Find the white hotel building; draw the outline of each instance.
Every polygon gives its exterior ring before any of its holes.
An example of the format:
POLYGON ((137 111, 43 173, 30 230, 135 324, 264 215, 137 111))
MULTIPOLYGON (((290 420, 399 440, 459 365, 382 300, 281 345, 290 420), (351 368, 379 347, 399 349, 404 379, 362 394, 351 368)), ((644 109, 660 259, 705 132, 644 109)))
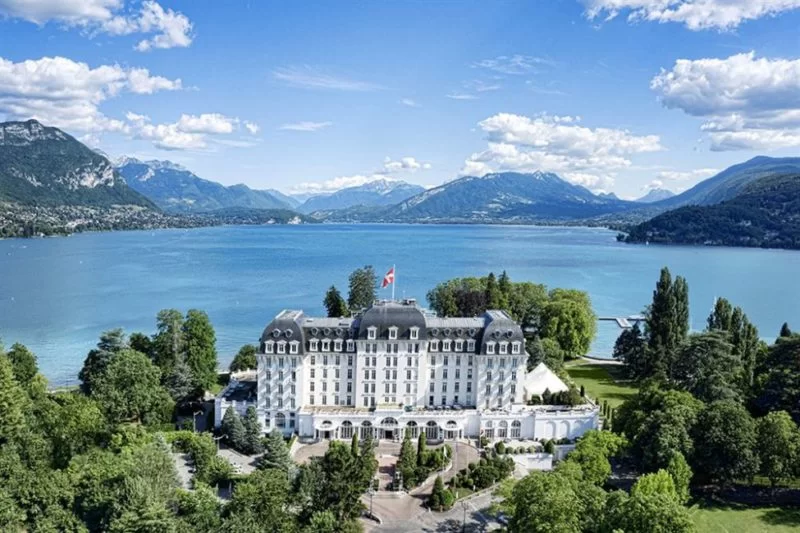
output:
MULTIPOLYGON (((247 398, 247 406, 254 403, 266 433, 276 427, 287 434, 295 433, 306 439, 350 439, 356 431, 362 439, 370 432, 375 438, 399 439, 407 429, 414 438, 423 430, 430 440, 485 436, 495 439, 573 439, 599 424, 599 409, 591 404, 573 408, 565 406, 528 406, 528 399, 548 388, 554 393, 567 388, 544 364, 529 373, 525 370, 528 357, 521 328, 502 311, 491 310, 475 318, 440 318, 419 307, 414 300, 377 302, 353 318, 310 318, 301 311, 284 310, 263 331, 259 345, 256 396, 247 398)), ((240 384, 234 384, 229 392, 239 391, 226 402, 226 389, 217 400, 217 424, 228 404, 240 411, 246 409, 240 384)))

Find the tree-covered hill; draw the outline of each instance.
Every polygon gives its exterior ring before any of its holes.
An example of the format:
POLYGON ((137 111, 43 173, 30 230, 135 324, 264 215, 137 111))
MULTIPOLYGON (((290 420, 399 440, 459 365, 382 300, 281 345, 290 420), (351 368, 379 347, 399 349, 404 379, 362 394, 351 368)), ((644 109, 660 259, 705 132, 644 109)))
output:
POLYGON ((673 244, 697 244, 760 247, 800 249, 800 174, 795 173, 762 178, 744 187, 740 193, 732 199, 715 205, 705 206, 686 206, 665 213, 632 228, 624 239, 628 242, 643 242, 673 244))
POLYGON ((0 122, 0 200, 33 206, 83 206, 101 208, 124 205, 158 209, 152 202, 128 186, 107 158, 89 148, 71 136, 56 128, 44 126, 35 119, 22 122, 0 122))

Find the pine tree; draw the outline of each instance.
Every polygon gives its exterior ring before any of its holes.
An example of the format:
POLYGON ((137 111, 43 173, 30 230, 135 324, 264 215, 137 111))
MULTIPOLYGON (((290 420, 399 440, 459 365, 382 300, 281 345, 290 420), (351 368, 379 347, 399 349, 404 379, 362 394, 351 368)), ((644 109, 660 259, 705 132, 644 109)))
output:
POLYGON ((324 300, 324 305, 327 311, 327 317, 343 317, 348 315, 347 304, 338 289, 332 285, 326 293, 324 300))
POLYGON ((224 435, 228 435, 226 439, 230 446, 237 450, 242 450, 245 442, 245 429, 241 419, 232 406, 229 406, 224 415, 221 424, 221 430, 224 435))
POLYGON ((264 448, 264 453, 257 467, 263 469, 275 468, 288 472, 292 463, 291 458, 282 433, 279 429, 275 428, 269 433, 264 448))
POLYGON ((349 292, 347 304, 351 311, 356 311, 370 306, 376 300, 376 293, 377 277, 373 268, 370 264, 352 272, 349 277, 349 292))
POLYGON ((788 323, 785 322, 782 326, 779 335, 780 338, 784 338, 792 336, 792 332, 788 324, 788 323))
POLYGON ((417 454, 411 441, 410 437, 407 433, 403 440, 397 465, 397 470, 401 473, 404 485, 406 489, 416 486, 418 480, 416 479, 417 461, 417 454))
POLYGON ((495 276, 493 272, 491 272, 486 279, 485 294, 485 300, 488 309, 503 309, 503 295, 500 290, 495 276))
POLYGON ((163 309, 157 315, 157 332, 154 337, 152 348, 152 356, 155 363, 162 371, 162 375, 169 375, 178 358, 179 354, 184 353, 185 347, 185 343, 183 327, 184 318, 181 312, 175 309, 163 309))
POLYGON ((730 331, 731 329, 733 309, 732 306, 728 300, 724 298, 717 298, 714 308, 707 320, 707 328, 709 331, 714 330, 730 331))
POLYGON ((498 287, 501 293, 507 302, 510 297, 512 284, 509 277, 506 271, 504 270, 498 279, 498 287))
POLYGON ((25 423, 24 416, 24 401, 25 395, 17 382, 14 378, 13 369, 11 362, 5 355, 0 355, 0 445, 17 436, 24 427, 25 423))
POLYGON ((101 333, 97 348, 89 352, 79 373, 79 378, 82 382, 81 389, 85 394, 91 394, 97 382, 104 374, 113 357, 129 346, 122 329, 118 328, 101 333))
POLYGON ((19 343, 15 343, 7 353, 6 355, 11 363, 15 380, 22 386, 26 386, 34 377, 38 371, 36 356, 26 347, 19 343))
POLYGON ((186 362, 192 370, 195 382, 204 390, 212 389, 217 379, 217 357, 215 332, 206 312, 193 309, 188 311, 183 327, 183 333, 186 345, 186 362))
POLYGON ((663 379, 670 379, 678 346, 686 339, 689 329, 688 285, 683 277, 677 277, 673 283, 671 275, 668 268, 664 267, 661 271, 660 277, 653 295, 653 300, 646 313, 645 328, 648 344, 645 359, 642 363, 640 379, 654 376, 663 379))
POLYGON ((426 447, 427 447, 426 434, 424 430, 422 430, 418 438, 418 441, 416 457, 418 466, 423 466, 427 454, 426 447))
POLYGON ((356 458, 359 454, 359 442, 358 435, 357 431, 354 431, 351 440, 351 454, 356 458))
POLYGON ((243 444, 244 452, 251 455, 262 453, 264 449, 262 442, 262 430, 260 425, 255 407, 249 406, 243 419, 244 435, 244 442, 243 444))
POLYGON ((178 359, 171 372, 164 380, 164 385, 175 402, 180 402, 188 398, 194 392, 197 386, 193 376, 192 370, 185 361, 183 354, 179 354, 178 359))

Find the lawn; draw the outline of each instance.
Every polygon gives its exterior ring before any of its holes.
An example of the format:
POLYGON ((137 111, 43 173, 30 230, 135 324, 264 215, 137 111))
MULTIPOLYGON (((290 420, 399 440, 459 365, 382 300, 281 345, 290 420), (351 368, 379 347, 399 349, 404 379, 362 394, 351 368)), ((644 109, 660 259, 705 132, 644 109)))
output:
POLYGON ((705 533, 780 533, 797 532, 800 528, 800 509, 770 508, 750 508, 731 506, 705 507, 701 508, 695 506, 690 509, 690 513, 698 531, 705 533))
POLYGON ((564 368, 578 386, 584 385, 587 395, 594 399, 599 399, 601 403, 606 400, 611 407, 616 407, 627 399, 636 394, 637 390, 635 386, 627 382, 622 374, 623 370, 622 365, 613 365, 599 364, 580 360, 567 363, 564 368))

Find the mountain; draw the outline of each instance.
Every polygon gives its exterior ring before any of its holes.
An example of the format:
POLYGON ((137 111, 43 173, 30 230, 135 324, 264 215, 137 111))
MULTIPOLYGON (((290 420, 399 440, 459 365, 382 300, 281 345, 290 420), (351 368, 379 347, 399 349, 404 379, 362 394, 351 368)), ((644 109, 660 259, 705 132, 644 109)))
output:
POLYGON ((386 179, 379 179, 362 185, 346 188, 325 196, 314 196, 306 200, 303 204, 299 206, 298 210, 304 213, 312 213, 318 211, 327 211, 350 208, 357 206, 364 206, 368 207, 393 205, 424 191, 424 187, 401 181, 386 179))
POLYGON ((619 237, 629 242, 643 242, 673 244, 697 244, 800 249, 800 173, 767 176, 753 181, 741 188, 738 194, 731 199, 714 205, 698 206, 685 206, 662 214, 630 229, 628 235, 619 237))
POLYGON ((385 221, 453 222, 546 221, 574 220, 634 208, 636 204, 616 199, 599 197, 583 187, 569 183, 553 173, 539 172, 527 174, 509 172, 489 174, 482 177, 464 177, 418 194, 382 212, 379 218, 385 221))
POLYGON ((260 209, 291 209, 290 203, 278 198, 270 191, 254 190, 242 184, 227 187, 218 183, 200 178, 184 167, 168 161, 149 161, 145 162, 131 158, 122 158, 118 163, 117 169, 131 187, 149 198, 162 208, 171 212, 184 213, 197 213, 232 207, 238 207, 260 209))
POLYGON ((671 198, 675 196, 675 193, 667 189, 655 188, 656 189, 651 189, 643 196, 635 200, 635 202, 642 203, 652 203, 657 202, 671 198))
POLYGON ((129 187, 106 157, 92 150, 71 136, 56 128, 44 126, 34 119, 23 122, 0 122, 0 199, 24 205, 51 206, 89 206, 93 207, 134 206, 154 209, 155 205, 145 197, 129 187))
POLYGON ((763 156, 758 156, 746 162, 732 166, 716 175, 701 182, 695 186, 680 194, 654 204, 660 208, 672 208, 690 205, 713 205, 733 198, 749 184, 763 177, 780 174, 800 173, 800 158, 774 158, 763 156))
POLYGON ((619 200, 619 198, 615 193, 611 192, 600 192, 596 194, 596 195, 601 198, 613 200, 619 200))

